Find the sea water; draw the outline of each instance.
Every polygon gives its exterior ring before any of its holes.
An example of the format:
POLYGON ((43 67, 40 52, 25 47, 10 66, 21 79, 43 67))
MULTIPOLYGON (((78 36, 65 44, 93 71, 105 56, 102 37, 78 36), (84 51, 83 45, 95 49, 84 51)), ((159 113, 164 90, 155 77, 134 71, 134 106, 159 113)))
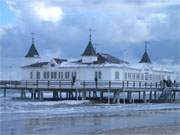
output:
POLYGON ((29 134, 66 135, 72 135, 97 134, 101 132, 104 132, 115 129, 125 129, 142 127, 163 126, 168 126, 172 125, 179 126, 180 124, 180 103, 174 103, 152 104, 148 103, 144 104, 116 104, 112 105, 104 104, 91 104, 90 101, 41 101, 35 101, 19 100, 11 98, 13 97, 18 97, 20 93, 12 92, 14 93, 9 92, 7 97, 3 97, 2 92, 0 95, 0 135, 24 135, 29 134))

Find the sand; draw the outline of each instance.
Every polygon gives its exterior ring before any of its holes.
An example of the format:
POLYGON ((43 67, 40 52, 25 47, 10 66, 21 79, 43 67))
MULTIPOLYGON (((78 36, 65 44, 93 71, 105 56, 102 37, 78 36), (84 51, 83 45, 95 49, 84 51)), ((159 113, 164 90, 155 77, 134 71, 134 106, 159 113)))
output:
POLYGON ((117 129, 106 131, 99 133, 95 133, 98 135, 180 135, 180 125, 176 125, 172 126, 167 126, 151 127, 147 127, 133 128, 117 129))

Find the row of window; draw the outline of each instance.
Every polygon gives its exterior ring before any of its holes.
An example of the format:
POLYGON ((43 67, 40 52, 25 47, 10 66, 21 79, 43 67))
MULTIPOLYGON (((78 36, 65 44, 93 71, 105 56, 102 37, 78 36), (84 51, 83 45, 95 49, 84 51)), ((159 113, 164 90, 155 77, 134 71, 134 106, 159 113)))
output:
POLYGON ((39 79, 72 79, 72 78, 77 76, 77 73, 75 72, 41 72, 37 71, 39 72, 30 72, 30 79, 34 79, 32 78, 39 79))
MULTIPOLYGON (((144 80, 149 81, 147 80, 153 81, 151 80, 155 81, 159 81, 165 79, 165 75, 150 74, 146 72, 144 73, 129 73, 125 72, 124 76, 125 80, 138 80, 136 81, 140 80, 138 81, 142 80, 142 81, 144 80)), ((167 76, 167 79, 170 79, 170 76, 167 76)))

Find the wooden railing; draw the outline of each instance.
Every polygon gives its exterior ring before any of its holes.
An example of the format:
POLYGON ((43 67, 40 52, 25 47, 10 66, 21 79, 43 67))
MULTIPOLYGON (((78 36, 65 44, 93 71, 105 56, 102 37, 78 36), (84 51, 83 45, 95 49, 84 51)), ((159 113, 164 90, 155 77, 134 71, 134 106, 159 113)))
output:
MULTIPOLYGON (((164 84, 157 82, 151 82, 133 81, 111 81, 103 80, 95 82, 96 81, 76 81, 76 82, 60 80, 31 80, 13 81, 7 81, 1 80, 0 83, 0 87, 3 88, 41 88, 47 88, 45 89, 56 88, 58 89, 63 88, 102 88, 106 89, 113 88, 160 88, 160 89, 165 87, 165 84, 164 84)), ((172 87, 180 87, 180 83, 175 83, 177 84, 172 84, 172 87)))

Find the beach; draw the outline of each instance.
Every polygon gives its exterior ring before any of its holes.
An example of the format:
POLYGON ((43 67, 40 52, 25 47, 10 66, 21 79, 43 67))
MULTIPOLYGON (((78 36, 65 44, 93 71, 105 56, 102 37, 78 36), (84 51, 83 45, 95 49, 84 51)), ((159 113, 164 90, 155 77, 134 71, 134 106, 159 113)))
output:
POLYGON ((179 133, 180 121, 180 103, 171 103, 153 104, 149 103, 143 104, 91 104, 91 102, 82 100, 78 101, 42 101, 44 102, 36 101, 31 101, 15 100, 10 96, 5 98, 1 96, 0 99, 0 134, 5 135, 50 135, 48 134, 55 135, 117 135, 121 134, 128 135, 162 135, 160 134, 169 135, 175 135, 179 133))
POLYGON ((121 135, 119 134, 128 135, 179 135, 180 133, 180 126, 178 125, 174 125, 169 126, 165 126, 149 127, 134 128, 124 129, 117 129, 103 132, 96 134, 99 135, 121 135))

